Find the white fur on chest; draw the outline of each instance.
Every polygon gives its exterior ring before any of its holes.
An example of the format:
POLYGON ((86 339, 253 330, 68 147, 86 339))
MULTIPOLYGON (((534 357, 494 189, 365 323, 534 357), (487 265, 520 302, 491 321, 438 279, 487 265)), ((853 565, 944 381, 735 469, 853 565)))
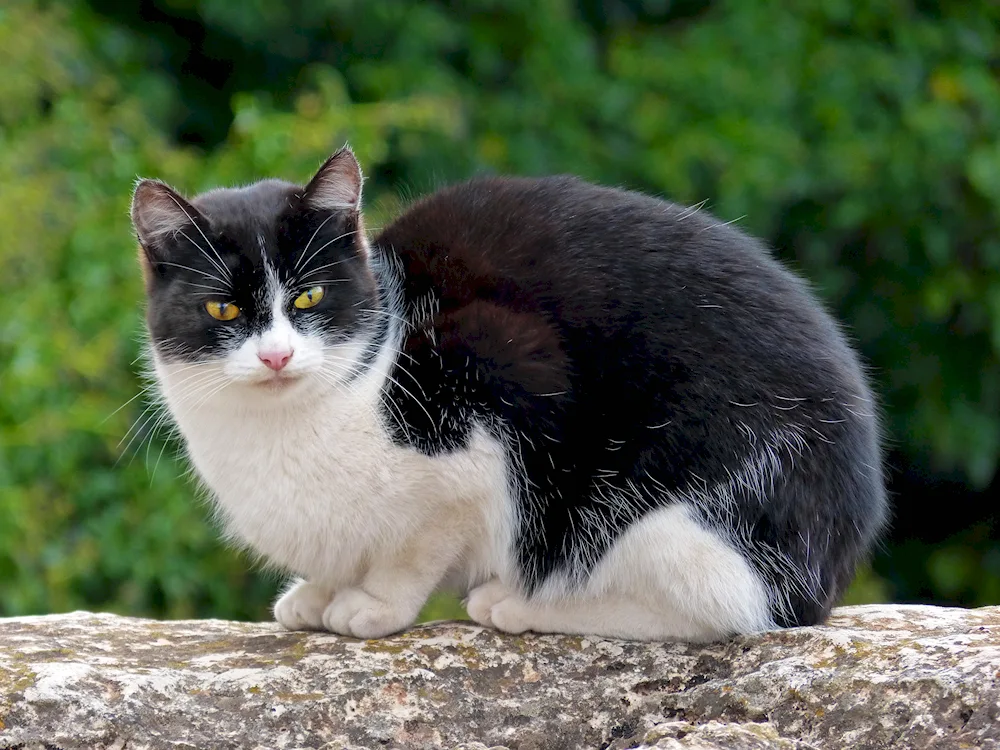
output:
POLYGON ((228 532, 274 564, 304 577, 337 585, 351 584, 364 574, 370 562, 403 547, 414 532, 424 534, 438 526, 449 533, 441 542, 464 547, 457 577, 473 582, 509 569, 511 513, 503 448, 483 431, 477 430, 467 449, 434 458, 393 443, 378 416, 376 392, 364 388, 354 392, 323 392, 315 398, 294 400, 286 407, 261 409, 235 408, 229 399, 190 409, 182 399, 171 398, 170 377, 161 376, 168 402, 186 440, 189 456, 215 499, 228 532))

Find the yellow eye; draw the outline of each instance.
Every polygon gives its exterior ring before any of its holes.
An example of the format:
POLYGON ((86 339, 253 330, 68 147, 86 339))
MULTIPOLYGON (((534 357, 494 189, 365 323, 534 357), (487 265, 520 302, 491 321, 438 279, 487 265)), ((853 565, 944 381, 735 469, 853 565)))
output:
POLYGON ((205 304, 206 309, 211 316, 216 319, 222 321, 230 321, 239 316, 240 311, 237 305, 231 303, 214 301, 210 301, 205 304))
POLYGON ((308 309, 318 304, 324 298, 324 290, 322 286, 315 286, 301 293, 293 302, 294 306, 299 309, 308 309))

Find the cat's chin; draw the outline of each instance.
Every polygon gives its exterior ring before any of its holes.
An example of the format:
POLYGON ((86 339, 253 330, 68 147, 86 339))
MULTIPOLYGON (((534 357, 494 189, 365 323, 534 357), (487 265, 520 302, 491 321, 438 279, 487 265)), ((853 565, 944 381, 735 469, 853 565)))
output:
POLYGON ((296 399, 310 392, 308 385, 312 379, 304 373, 266 377, 231 377, 230 387, 225 390, 224 400, 229 404, 240 403, 257 406, 266 406, 270 404, 286 403, 291 399, 296 399))

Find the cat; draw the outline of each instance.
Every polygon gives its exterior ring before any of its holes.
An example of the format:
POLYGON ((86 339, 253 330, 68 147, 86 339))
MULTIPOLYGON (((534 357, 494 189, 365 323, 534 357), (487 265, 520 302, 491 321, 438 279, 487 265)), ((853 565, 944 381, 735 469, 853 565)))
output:
POLYGON ((141 180, 135 189, 131 213, 145 279, 152 366, 167 407, 231 537, 296 578, 273 606, 276 620, 289 629, 320 629, 360 638, 384 637, 412 625, 432 591, 449 588, 463 594, 472 620, 508 632, 557 632, 641 640, 711 641, 739 634, 822 622, 871 550, 888 516, 874 398, 855 352, 804 282, 780 264, 759 242, 703 211, 565 176, 538 178, 480 177, 422 198, 370 240, 361 215, 362 175, 356 156, 346 147, 330 157, 305 187, 269 178, 248 187, 215 189, 189 201, 160 181, 141 180))

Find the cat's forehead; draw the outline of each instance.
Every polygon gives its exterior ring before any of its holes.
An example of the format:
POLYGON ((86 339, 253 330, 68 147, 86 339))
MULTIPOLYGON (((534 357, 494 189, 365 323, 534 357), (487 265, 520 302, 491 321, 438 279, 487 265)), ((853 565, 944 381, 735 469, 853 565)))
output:
POLYGON ((197 196, 191 202, 208 220, 213 229, 222 233, 244 235, 271 234, 282 215, 293 207, 301 191, 302 187, 280 180, 266 180, 244 187, 215 189, 197 196))

